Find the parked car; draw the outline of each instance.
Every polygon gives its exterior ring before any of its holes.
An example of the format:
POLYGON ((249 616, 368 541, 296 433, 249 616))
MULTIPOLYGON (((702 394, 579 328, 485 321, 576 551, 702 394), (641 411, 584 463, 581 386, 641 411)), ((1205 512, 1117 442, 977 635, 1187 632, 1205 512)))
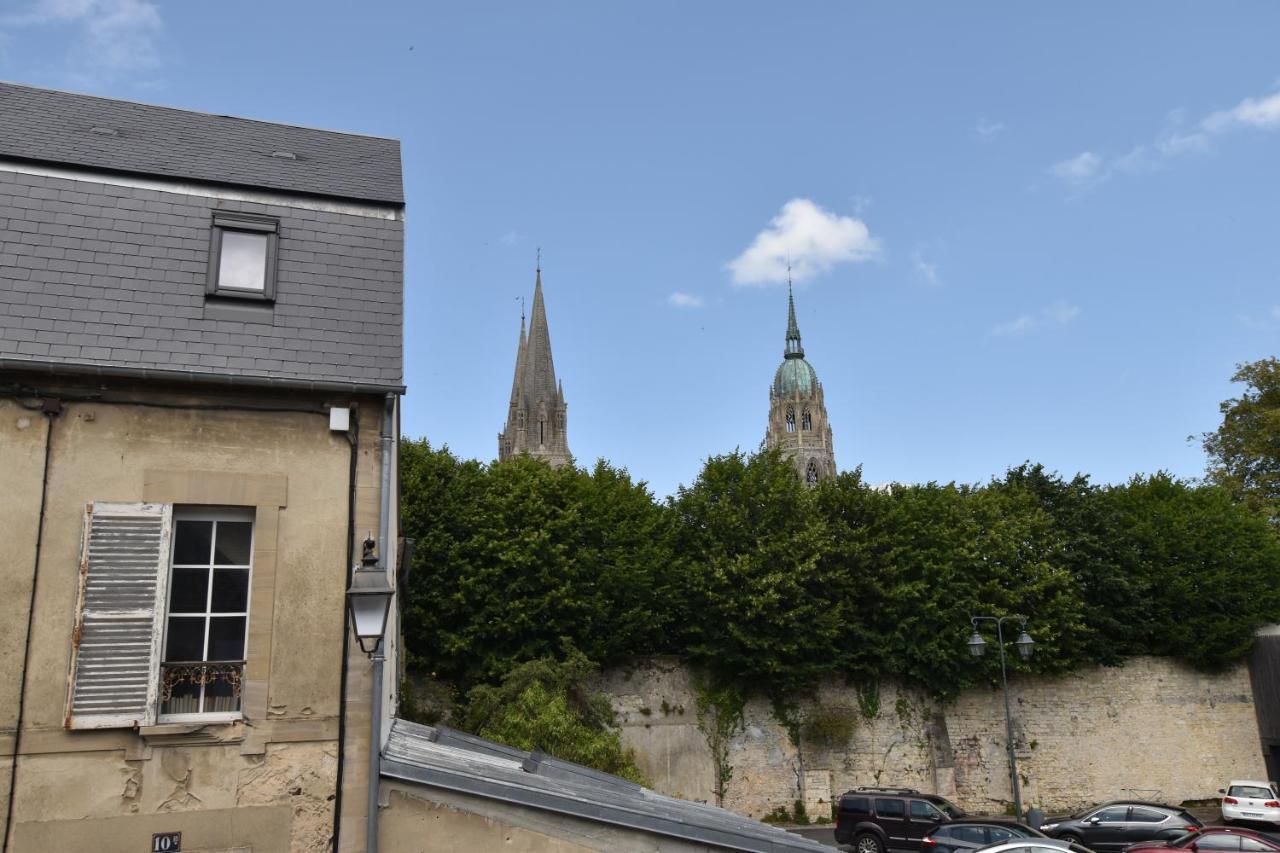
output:
POLYGON ((1218 789, 1223 796, 1220 803, 1223 823, 1228 824, 1235 822, 1263 822, 1273 824, 1280 824, 1280 798, 1273 783, 1267 782, 1237 780, 1230 782, 1226 789, 1218 789))
POLYGON ((1155 840, 1171 840, 1203 828, 1203 823, 1184 809, 1140 801, 1118 801, 1088 808, 1068 817, 1048 820, 1040 826, 1040 830, 1050 837, 1080 844, 1102 853, 1118 851, 1135 842, 1155 840))
POLYGON ((861 787, 842 794, 838 805, 835 837, 839 844, 852 844, 856 853, 884 853, 891 849, 921 851, 921 841, 941 824, 965 817, 964 811, 943 797, 922 793, 912 788, 885 788, 861 787))
POLYGON ((1093 851, 1076 843, 1050 838, 1036 839, 1013 839, 989 845, 979 849, 984 853, 1093 853, 1093 851))
POLYGON ((937 827, 933 832, 922 839, 921 848, 924 853, 952 853, 972 851, 989 845, 1018 838, 1029 838, 1048 839, 1045 834, 1027 825, 1008 819, 980 817, 966 817, 948 822, 937 827))
POLYGON ((1169 841, 1138 842, 1125 848, 1125 853, 1168 853, 1178 849, 1201 851, 1242 851, 1246 853, 1280 853, 1280 843, 1254 830, 1211 826, 1169 841))

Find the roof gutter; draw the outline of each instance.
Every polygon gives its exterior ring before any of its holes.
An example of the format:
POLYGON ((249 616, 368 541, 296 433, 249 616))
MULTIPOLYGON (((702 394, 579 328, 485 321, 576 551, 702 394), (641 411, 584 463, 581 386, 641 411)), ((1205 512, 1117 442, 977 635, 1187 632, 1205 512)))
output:
POLYGON ((406 391, 405 385, 320 381, 295 378, 132 367, 100 364, 60 363, 0 357, 0 371, 25 372, 67 376, 86 376, 226 387, 300 390, 339 393, 367 394, 371 393, 403 395, 406 391))

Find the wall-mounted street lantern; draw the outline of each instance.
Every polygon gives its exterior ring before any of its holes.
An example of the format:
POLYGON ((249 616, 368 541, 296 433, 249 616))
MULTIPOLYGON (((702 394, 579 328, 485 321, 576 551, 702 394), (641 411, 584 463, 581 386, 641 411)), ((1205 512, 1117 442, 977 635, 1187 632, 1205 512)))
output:
POLYGON ((1025 629, 1025 617, 1013 615, 1001 617, 981 616, 971 617, 973 632, 967 643, 971 655, 976 658, 984 656, 987 644, 978 630, 979 622, 993 622, 997 628, 997 642, 1000 654, 1002 685, 1006 716, 1007 738, 1011 788, 1014 799, 1016 820, 1022 821, 1023 817, 1008 688, 1003 627, 1004 621, 1017 621, 1020 625, 1020 633, 1014 643, 1021 658, 1026 660, 1031 657, 1035 643, 1025 629))
POLYGON ((393 590, 389 583, 385 566, 379 565, 379 559, 374 554, 375 542, 371 539, 366 539, 363 544, 362 564, 354 568, 350 587, 346 593, 353 627, 361 649, 371 657, 380 651, 386 629, 393 590))

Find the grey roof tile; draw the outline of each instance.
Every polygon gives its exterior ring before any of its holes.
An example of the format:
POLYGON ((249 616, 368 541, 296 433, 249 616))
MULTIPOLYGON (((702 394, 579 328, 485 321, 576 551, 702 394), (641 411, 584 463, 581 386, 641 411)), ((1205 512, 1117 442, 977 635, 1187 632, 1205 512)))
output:
MULTIPOLYGON (((404 203, 398 140, 315 129, 102 98, 0 82, 0 156, 131 173, 271 189, 392 204, 404 203), (94 126, 118 131, 115 136, 92 133, 94 126), (291 152, 297 159, 274 157, 273 152, 291 152)), ((158 194, 142 191, 123 201, 147 200, 134 209, 161 212, 155 205, 164 202, 158 194)), ((59 195, 31 181, 33 198, 56 199, 59 195)))
POLYGON ((662 836, 677 838, 716 849, 747 851, 830 851, 818 843, 713 806, 664 796, 623 779, 573 763, 530 753, 442 727, 434 728, 395 719, 384 753, 382 775, 387 778, 465 793, 662 836))

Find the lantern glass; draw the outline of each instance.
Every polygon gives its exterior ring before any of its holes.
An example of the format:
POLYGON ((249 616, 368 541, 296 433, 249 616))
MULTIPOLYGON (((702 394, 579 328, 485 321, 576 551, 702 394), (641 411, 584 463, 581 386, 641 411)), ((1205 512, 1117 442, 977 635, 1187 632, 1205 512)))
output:
POLYGON ((1021 657, 1025 660, 1031 658, 1034 648, 1034 641, 1024 629, 1014 643, 1021 657))
POLYGON ((975 630, 967 644, 971 655, 976 658, 982 657, 985 653, 986 643, 979 633, 975 630))

